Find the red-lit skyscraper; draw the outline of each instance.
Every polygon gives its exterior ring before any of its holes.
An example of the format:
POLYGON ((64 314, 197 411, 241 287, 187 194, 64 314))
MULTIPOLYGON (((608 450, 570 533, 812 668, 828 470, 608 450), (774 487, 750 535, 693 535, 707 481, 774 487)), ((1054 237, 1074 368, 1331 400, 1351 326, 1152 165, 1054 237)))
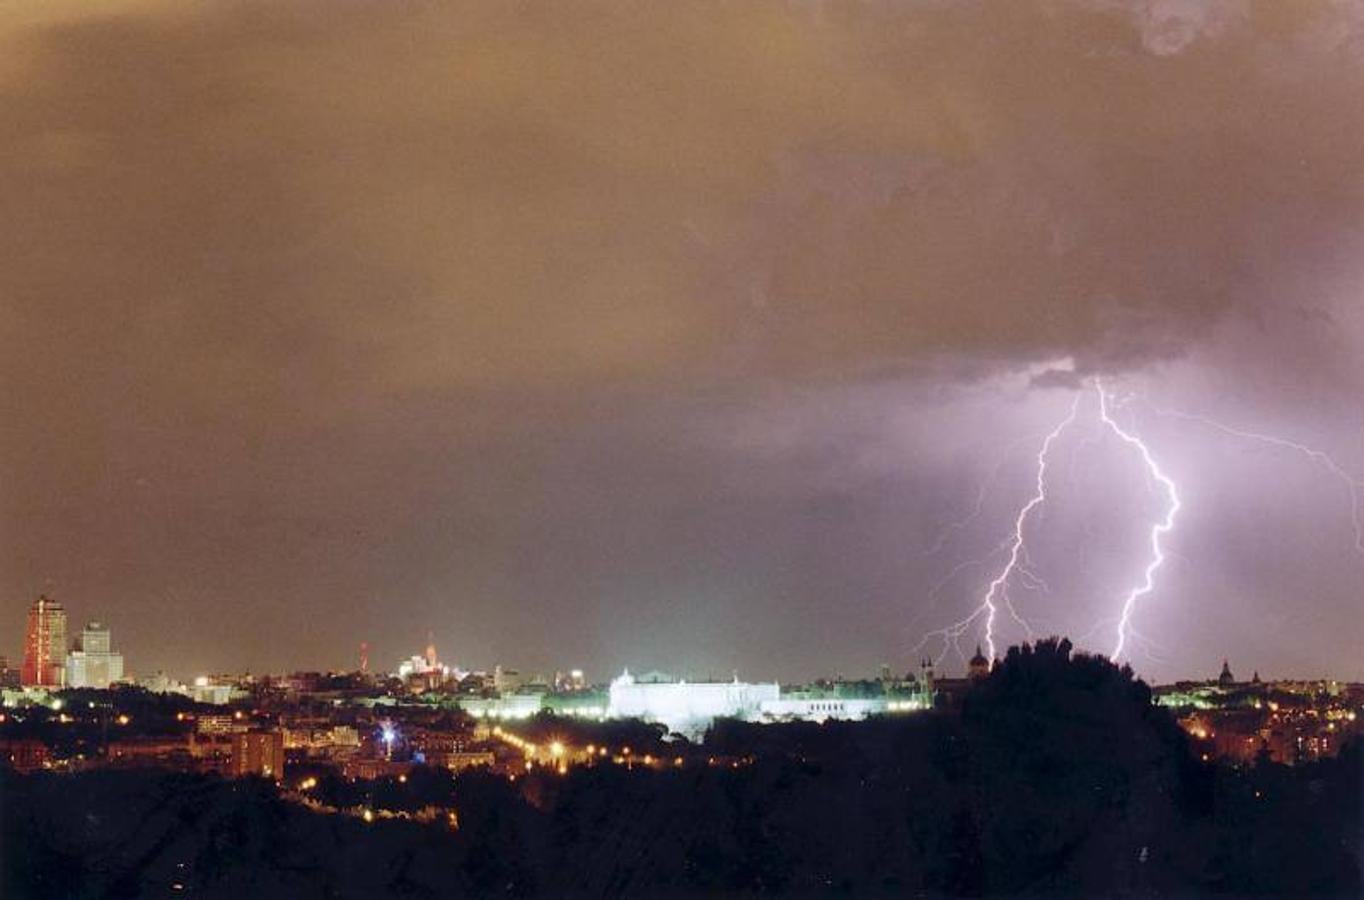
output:
POLYGON ((49 687, 63 687, 65 680, 66 635, 66 613, 61 603, 42 595, 30 607, 27 623, 24 660, 21 671, 21 681, 24 686, 49 687))

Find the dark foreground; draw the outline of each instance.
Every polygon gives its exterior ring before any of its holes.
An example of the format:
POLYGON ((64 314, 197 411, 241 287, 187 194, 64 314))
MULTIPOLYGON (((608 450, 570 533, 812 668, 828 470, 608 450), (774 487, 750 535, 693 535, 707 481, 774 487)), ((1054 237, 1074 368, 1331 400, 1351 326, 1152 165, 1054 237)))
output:
POLYGON ((745 754, 756 762, 734 769, 700 766, 668 771, 627 771, 614 765, 508 781, 488 775, 415 774, 408 784, 375 786, 370 798, 390 809, 451 802, 459 811, 459 827, 316 813, 282 797, 271 783, 144 771, 2 777, 3 898, 222 897, 701 896, 1031 896, 1122 897, 1361 896, 1364 833, 1361 829, 1361 752, 1356 743, 1335 760, 1292 769, 1267 763, 1243 771, 1196 762, 1167 714, 1150 705, 1146 687, 1102 660, 1069 657, 1068 646, 1043 645, 1034 652, 1015 652, 974 693, 961 713, 842 725, 720 726, 708 738, 716 753, 745 754))

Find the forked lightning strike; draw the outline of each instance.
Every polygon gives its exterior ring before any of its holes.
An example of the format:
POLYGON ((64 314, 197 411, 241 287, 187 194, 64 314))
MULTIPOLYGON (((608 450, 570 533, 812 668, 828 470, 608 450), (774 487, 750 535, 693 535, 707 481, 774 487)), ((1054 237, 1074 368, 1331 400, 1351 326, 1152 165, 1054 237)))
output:
POLYGON ((934 636, 941 636, 952 645, 981 616, 985 617, 985 643, 991 660, 997 657, 994 639, 994 625, 997 612, 996 599, 1001 600, 1013 618, 1031 635, 1032 628, 1019 615, 1008 596, 1008 583, 1011 576, 1020 569, 1024 556, 1024 530, 1030 516, 1046 499, 1046 474, 1051 447, 1058 437, 1076 418, 1080 398, 1077 394, 1068 415, 1045 437, 1038 452, 1035 488, 1034 493, 1020 509, 1016 517, 1012 534, 1008 541, 1008 558, 1003 568, 988 585, 982 601, 970 615, 958 622, 925 635, 925 641, 934 636))
POLYGON ((1353 527, 1355 551, 1364 556, 1364 521, 1361 522, 1360 481, 1344 469, 1328 453, 1298 442, 1272 435, 1235 428, 1204 416, 1164 409, 1152 406, 1157 415, 1198 423, 1227 435, 1299 453, 1326 469, 1345 486, 1349 496, 1351 522, 1353 527))
POLYGON ((1121 427, 1109 414, 1107 393, 1097 378, 1095 383, 1099 398, 1100 418, 1109 429, 1123 441, 1138 450, 1152 479, 1164 489, 1170 504, 1163 519, 1152 527, 1150 534, 1151 558, 1145 569, 1142 582, 1128 593, 1124 599, 1117 627, 1116 645, 1109 658, 1116 663, 1124 651, 1133 610, 1137 600, 1154 590, 1155 574, 1165 560, 1161 539, 1173 529, 1181 504, 1176 485, 1160 467, 1144 442, 1121 427))
MULTIPOLYGON (((1000 602, 1030 637, 1033 632, 1031 625, 1018 613, 1009 594, 1010 581, 1016 577, 1029 589, 1047 590, 1046 582, 1031 569, 1025 544, 1025 529, 1031 516, 1047 500, 1046 489, 1049 458, 1053 444, 1077 416, 1081 395, 1077 394, 1069 413, 1044 439, 1037 454, 1035 490, 1017 513, 1011 535, 1002 546, 1008 549, 1007 562, 988 584, 981 602, 962 620, 927 634, 918 646, 935 637, 944 638, 943 656, 954 646, 960 654, 959 638, 980 619, 984 618, 984 641, 991 661, 997 657, 994 630, 1000 602)), ((1174 527, 1181 503, 1176 484, 1160 466, 1143 440, 1122 427, 1111 414, 1112 399, 1099 380, 1095 380, 1100 422, 1121 441, 1137 450, 1150 477, 1165 493, 1169 504, 1163 518, 1152 525, 1149 538, 1150 556, 1140 582, 1125 595, 1116 622, 1116 642, 1110 657, 1115 663, 1122 655, 1130 637, 1137 636, 1130 624, 1138 600, 1154 590, 1156 574, 1166 560, 1163 539, 1174 527)), ((973 560, 960 565, 934 589, 934 593, 963 568, 981 562, 973 560)), ((1355 505, 1357 534, 1364 534, 1358 526, 1358 504, 1355 505)), ((1359 547, 1364 553, 1364 537, 1359 547)))

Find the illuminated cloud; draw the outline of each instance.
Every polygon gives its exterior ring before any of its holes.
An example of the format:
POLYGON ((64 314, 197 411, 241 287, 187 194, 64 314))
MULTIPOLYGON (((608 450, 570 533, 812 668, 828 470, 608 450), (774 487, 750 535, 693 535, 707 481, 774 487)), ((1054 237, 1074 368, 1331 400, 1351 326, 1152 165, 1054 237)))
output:
MULTIPOLYGON (((572 586, 561 607, 623 632, 626 586, 678 597, 709 590, 702 613, 726 616, 724 590, 810 610, 890 549, 855 546, 797 577, 782 567, 813 516, 891 516, 863 486, 900 472, 906 508, 952 512, 948 489, 977 492, 946 448, 989 445, 992 421, 1026 435, 1057 397, 1023 401, 1011 378, 1064 389, 1097 372, 1226 400, 1222 377, 1255 398, 1246 410, 1200 409, 1250 426, 1311 408, 1311 424, 1332 431, 1331 411, 1360 386, 1357 293, 1364 215, 1361 11, 1352 3, 1029 0, 1013 3, 422 5, 305 3, 192 6, 128 1, 113 5, 14 3, 0 26, 0 201, 10 254, 0 272, 0 371, 10 427, 0 439, 5 485, 5 588, 23 598, 51 577, 72 596, 126 598, 131 650, 154 654, 154 623, 170 609, 252 609, 231 652, 276 661, 301 650, 280 637, 298 622, 279 594, 308 609, 339 603, 335 629, 304 642, 319 657, 364 633, 405 648, 366 612, 377 597, 416 596, 421 617, 466 615, 485 644, 530 630, 522 598, 572 586), (1000 408, 941 413, 941 399, 988 386, 1000 408), (742 543, 753 528, 772 542, 749 563, 712 542, 742 543), (726 491, 789 503, 735 512, 726 491)), ((939 573, 881 571, 862 628, 900 614, 913 584, 939 573)), ((777 607, 738 598, 730 635, 777 607)), ((184 656, 213 652, 186 629, 184 656)), ((586 624, 573 646, 597 649, 586 624)))

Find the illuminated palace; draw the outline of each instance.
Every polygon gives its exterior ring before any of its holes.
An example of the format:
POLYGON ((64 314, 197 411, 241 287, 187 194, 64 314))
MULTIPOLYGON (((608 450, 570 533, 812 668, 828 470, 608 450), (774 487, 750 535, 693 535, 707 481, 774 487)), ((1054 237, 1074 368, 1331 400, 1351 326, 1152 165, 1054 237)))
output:
POLYGON ((606 718, 638 718, 665 724, 670 731, 699 737, 716 718, 731 718, 749 721, 793 721, 860 720, 872 715, 929 708, 932 704, 928 682, 895 684, 883 682, 838 682, 785 689, 776 682, 765 683, 725 682, 687 682, 656 672, 636 677, 627 670, 610 682, 606 718))

